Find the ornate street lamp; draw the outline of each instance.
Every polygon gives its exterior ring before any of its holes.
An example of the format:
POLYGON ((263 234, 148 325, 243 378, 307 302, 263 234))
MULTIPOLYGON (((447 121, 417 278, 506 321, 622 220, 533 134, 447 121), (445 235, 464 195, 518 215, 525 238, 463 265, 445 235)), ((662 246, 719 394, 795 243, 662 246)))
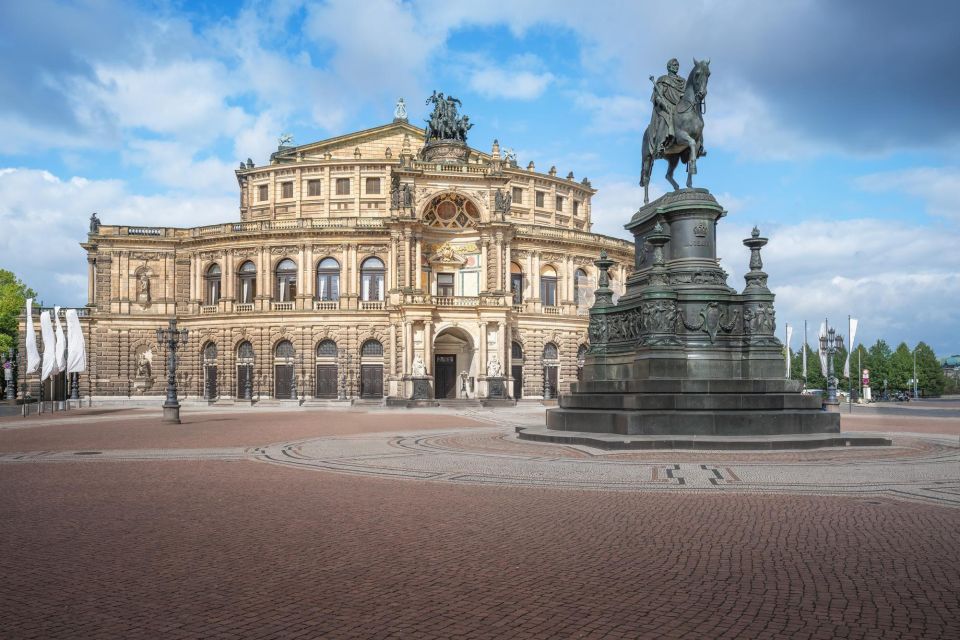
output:
POLYGON ((178 401, 176 378, 176 371, 177 363, 176 352, 178 348, 187 344, 189 330, 177 330, 176 319, 169 319, 168 329, 158 328, 156 332, 157 341, 161 344, 166 343, 168 351, 167 366, 167 386, 166 397, 163 407, 163 422, 181 424, 179 415, 180 405, 178 401))
POLYGON ((839 350, 843 348, 843 336, 837 334, 834 328, 829 327, 828 320, 825 326, 829 328, 824 335, 820 337, 820 345, 821 349, 827 356, 827 394, 826 405, 838 406, 839 402, 837 398, 837 380, 834 370, 834 356, 839 350))

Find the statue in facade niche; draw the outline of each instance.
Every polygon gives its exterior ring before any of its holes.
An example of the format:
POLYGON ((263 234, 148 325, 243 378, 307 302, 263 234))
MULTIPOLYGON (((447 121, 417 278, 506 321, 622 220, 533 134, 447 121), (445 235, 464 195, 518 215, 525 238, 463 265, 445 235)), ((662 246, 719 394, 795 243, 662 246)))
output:
POLYGON ((150 280, 147 271, 142 271, 138 277, 138 301, 142 303, 147 303, 151 301, 150 280))
POLYGON ((414 358, 412 365, 412 372, 414 376, 423 376, 427 375, 426 367, 421 354, 417 353, 414 358))
POLYGON ((703 143, 703 116, 705 99, 710 72, 709 59, 700 61, 694 60, 694 66, 686 80, 677 75, 679 64, 676 59, 671 59, 667 65, 668 73, 654 80, 654 86, 651 98, 653 109, 650 122, 643 135, 641 184, 644 188, 644 203, 649 203, 648 188, 654 160, 664 159, 668 161, 667 179, 676 191, 680 188, 672 176, 676 167, 682 160, 687 166, 687 188, 692 188, 692 176, 696 174, 696 163, 698 158, 706 155, 703 143))
POLYGON ((502 365, 497 355, 493 354, 489 358, 487 366, 487 377, 503 377, 503 370, 502 365))
POLYGON ((143 379, 152 379, 152 360, 153 358, 152 349, 148 349, 137 354, 136 363, 136 377, 143 379))
POLYGON ((508 192, 505 193, 502 189, 498 188, 495 194, 495 211, 505 213, 509 212, 512 204, 512 194, 508 192))

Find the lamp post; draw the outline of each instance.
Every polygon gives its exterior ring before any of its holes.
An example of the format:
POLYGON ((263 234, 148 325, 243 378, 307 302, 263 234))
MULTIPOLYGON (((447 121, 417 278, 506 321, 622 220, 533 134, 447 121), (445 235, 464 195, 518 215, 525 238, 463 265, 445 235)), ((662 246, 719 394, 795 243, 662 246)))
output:
POLYGON ((179 413, 180 409, 178 398, 176 379, 176 371, 177 363, 176 352, 178 348, 187 344, 189 330, 177 330, 176 319, 171 318, 167 329, 159 328, 156 331, 157 342, 161 344, 166 343, 168 351, 167 364, 167 383, 166 398, 163 404, 163 422, 168 423, 181 424, 179 413))
POLYGON ((820 337, 820 343, 821 349, 827 354, 827 387, 828 395, 826 401, 826 405, 830 408, 834 407, 839 408, 839 402, 837 398, 837 381, 834 370, 834 357, 837 352, 843 348, 843 336, 837 334, 834 328, 830 327, 827 320, 826 326, 828 327, 826 334, 820 337))

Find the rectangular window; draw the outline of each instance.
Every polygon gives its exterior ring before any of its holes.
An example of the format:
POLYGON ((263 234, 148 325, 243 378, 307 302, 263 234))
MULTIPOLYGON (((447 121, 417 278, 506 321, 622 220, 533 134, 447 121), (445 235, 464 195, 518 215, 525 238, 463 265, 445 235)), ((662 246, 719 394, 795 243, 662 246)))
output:
POLYGON ((535 196, 535 206, 542 209, 545 205, 545 193, 541 191, 536 191, 535 196))
POLYGON ((350 178, 336 178, 336 195, 350 195, 350 178))
POLYGON ((512 200, 513 204, 523 204, 523 190, 517 187, 513 187, 512 192, 512 200))
POLYGON ((579 208, 580 202, 574 199, 573 204, 573 215, 575 216, 579 214, 579 208))
POLYGON ((258 185, 258 201, 263 202, 267 201, 269 193, 268 190, 268 185, 258 185))
POLYGON ((511 273, 511 289, 513 301, 513 304, 518 305, 523 303, 523 273, 511 273))
POLYGON ((563 209, 564 198, 560 196, 556 196, 555 202, 556 206, 555 207, 556 211, 562 211, 563 209))
POLYGON ((437 295, 443 297, 450 297, 454 296, 454 274, 450 273, 437 273, 437 295))
POLYGON ((541 278, 541 299, 542 305, 551 307, 556 306, 557 282, 557 278, 545 276, 541 278))
POLYGON ((293 198, 293 182, 288 181, 281 183, 281 197, 285 199, 293 198))
POLYGON ((366 178, 365 185, 365 192, 369 195, 380 194, 380 178, 366 178))
POLYGON ((308 180, 307 184, 308 188, 308 196, 321 196, 321 180, 308 180))

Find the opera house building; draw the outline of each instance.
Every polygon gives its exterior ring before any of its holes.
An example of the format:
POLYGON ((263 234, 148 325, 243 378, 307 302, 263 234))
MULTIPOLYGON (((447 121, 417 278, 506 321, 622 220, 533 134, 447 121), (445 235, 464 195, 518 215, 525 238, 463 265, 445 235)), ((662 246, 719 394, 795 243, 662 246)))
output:
POLYGON ((247 160, 236 170, 240 219, 191 228, 126 226, 105 212, 94 218, 85 243, 89 268, 88 305, 81 319, 87 339, 88 371, 79 385, 82 396, 163 396, 166 384, 167 345, 158 342, 156 330, 175 317, 180 329, 189 329, 189 341, 178 353, 177 381, 181 397, 217 401, 349 400, 400 403, 413 397, 435 399, 548 398, 569 390, 587 349, 588 312, 597 278, 595 263, 602 249, 617 263, 610 271, 614 289, 621 289, 635 256, 631 242, 591 233, 591 198, 595 193, 587 179, 521 166, 494 141, 488 153, 466 145, 467 122, 440 96, 436 109, 453 109, 444 131, 443 113, 424 130, 399 117, 389 124, 305 145, 282 144, 263 165, 247 160))

